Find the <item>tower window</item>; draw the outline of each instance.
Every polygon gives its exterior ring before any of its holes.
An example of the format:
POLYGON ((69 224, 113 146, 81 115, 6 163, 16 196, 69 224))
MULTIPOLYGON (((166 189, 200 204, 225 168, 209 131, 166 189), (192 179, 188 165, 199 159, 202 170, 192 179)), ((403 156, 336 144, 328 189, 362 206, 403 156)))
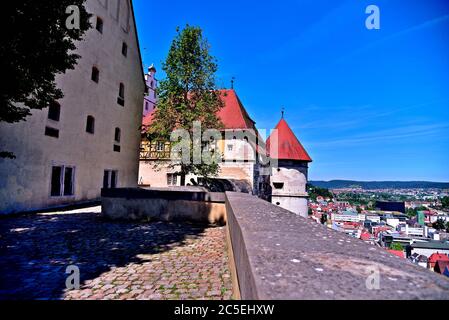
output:
POLYGON ((59 138, 59 130, 54 128, 48 127, 46 127, 45 130, 45 135, 50 137, 59 138))
POLYGON ((128 49, 128 45, 124 42, 123 41, 122 48, 122 55, 126 57, 127 57, 128 49))
POLYGON ((102 35, 103 31, 103 20, 99 17, 97 17, 96 26, 96 30, 100 32, 102 35))
POLYGON ((124 106, 125 102, 125 87, 123 83, 120 83, 119 88, 119 95, 117 99, 117 103, 122 106, 124 106))
POLYGON ((121 132, 120 128, 116 128, 115 131, 115 142, 120 143, 121 136, 121 132))
POLYGON ((148 102, 145 102, 145 110, 147 111, 149 107, 149 106, 148 102))
POLYGON ((49 109, 48 112, 48 119, 55 121, 59 121, 60 119, 60 104, 54 101, 55 102, 50 103, 49 109))
POLYGON ((114 152, 119 152, 117 153, 121 152, 121 147, 118 145, 114 144, 113 149, 114 152))
POLYGON ((99 69, 97 67, 93 67, 92 69, 91 80, 97 83, 99 82, 99 69))
POLYGON ((283 189, 284 185, 284 183, 273 183, 274 188, 277 189, 283 189))
POLYGON ((95 118, 92 116, 88 116, 87 119, 86 128, 86 132, 92 134, 94 134, 95 130, 95 118))

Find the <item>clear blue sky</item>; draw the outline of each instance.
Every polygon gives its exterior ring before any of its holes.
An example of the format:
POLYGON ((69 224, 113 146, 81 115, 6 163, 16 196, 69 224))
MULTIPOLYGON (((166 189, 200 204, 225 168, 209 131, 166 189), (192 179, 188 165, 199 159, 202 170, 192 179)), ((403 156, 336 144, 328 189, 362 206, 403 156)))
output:
MULTIPOLYGON (((286 110, 286 119, 314 160, 310 167, 310 179, 405 180, 449 181, 449 0, 373 0, 369 1, 357 0, 340 1, 336 0, 270 1, 242 0, 214 1, 194 0, 188 1, 134 0, 138 28, 144 62, 146 66, 154 62, 159 69, 166 56, 177 26, 183 26, 188 23, 202 28, 219 63, 218 81, 219 87, 229 87, 231 77, 236 76, 236 91, 259 129, 271 129, 278 123, 282 105, 286 110), (381 30, 367 30, 365 9, 371 3, 380 7, 381 30)), ((158 78, 165 76, 159 71, 158 78)))

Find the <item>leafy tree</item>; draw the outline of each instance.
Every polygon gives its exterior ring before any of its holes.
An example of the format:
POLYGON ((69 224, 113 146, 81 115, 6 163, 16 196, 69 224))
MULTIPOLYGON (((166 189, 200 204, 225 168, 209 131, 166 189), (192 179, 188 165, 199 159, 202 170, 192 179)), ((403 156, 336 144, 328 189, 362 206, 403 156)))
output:
MULTIPOLYGON (((25 120, 27 116, 31 115, 31 109, 42 109, 48 107, 50 103, 63 97, 62 91, 56 87, 55 76, 69 69, 73 69, 80 56, 74 53, 75 41, 81 40, 86 31, 90 28, 89 15, 84 6, 85 0, 60 0, 56 1, 46 0, 22 0, 20 1, 11 1, 0 10, 0 18, 3 24, 3 29, 7 28, 0 38, 0 68, 1 72, 0 115, 0 122, 14 123, 25 120), (66 13, 68 6, 78 5, 79 13, 79 29, 75 28, 70 29, 66 27, 66 21, 72 22, 71 17, 72 10, 66 13)), ((0 150, 0 157, 15 158, 12 153, 0 150)))
POLYGON ((449 196, 446 196, 441 199, 441 203, 443 208, 449 208, 449 196))
POLYGON ((448 232, 449 234, 449 220, 446 224, 446 232, 448 232))
MULTIPOLYGON (((160 82, 158 105, 155 112, 153 124, 147 130, 147 139, 152 140, 169 140, 173 129, 184 129, 188 131, 191 139, 190 146, 190 159, 193 159, 193 133, 194 121, 201 121, 202 130, 213 129, 222 129, 222 124, 216 114, 224 106, 215 82, 215 74, 218 67, 215 58, 210 55, 209 51, 210 47, 200 28, 187 25, 182 31, 177 30, 177 35, 173 41, 163 68, 166 74, 166 78, 160 82)), ((193 174, 207 178, 216 175, 219 169, 218 163, 202 163, 196 164, 191 161, 180 165, 181 185, 185 185, 185 175, 193 174)))
POLYGON ((359 206, 358 205, 356 209, 359 214, 363 212, 362 208, 359 206))
POLYGON ((437 230, 445 230, 446 228, 446 226, 444 220, 440 219, 437 220, 437 221, 433 223, 432 227, 436 229, 437 230))
POLYGON ((403 248, 402 244, 394 242, 390 245, 390 248, 391 250, 402 251, 404 250, 404 246, 403 248))
POLYGON ((413 218, 413 217, 417 216, 417 210, 412 208, 407 208, 406 211, 406 213, 409 218, 413 218))

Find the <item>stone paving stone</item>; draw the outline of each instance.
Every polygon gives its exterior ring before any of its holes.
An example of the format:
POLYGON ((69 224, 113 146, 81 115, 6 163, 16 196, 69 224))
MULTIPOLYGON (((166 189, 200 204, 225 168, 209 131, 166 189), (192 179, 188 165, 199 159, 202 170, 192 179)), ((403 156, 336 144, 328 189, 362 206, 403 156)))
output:
POLYGON ((99 207, 91 210, 76 211, 61 213, 51 213, 1 218, 0 226, 0 299, 20 300, 24 299, 111 300, 136 299, 140 300, 197 299, 232 299, 232 286, 225 244, 225 228, 209 228, 187 224, 173 223, 135 223, 113 222, 104 220, 99 213, 99 207), (65 268, 70 265, 79 266, 81 278, 81 290, 69 290, 64 286, 67 276, 65 268))

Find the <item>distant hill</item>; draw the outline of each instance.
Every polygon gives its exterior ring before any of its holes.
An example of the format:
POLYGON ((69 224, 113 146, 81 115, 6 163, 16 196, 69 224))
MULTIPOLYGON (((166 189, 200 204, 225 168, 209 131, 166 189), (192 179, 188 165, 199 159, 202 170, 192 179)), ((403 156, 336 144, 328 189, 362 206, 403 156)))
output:
POLYGON ((330 181, 310 181, 309 183, 316 187, 330 189, 351 188, 355 188, 359 187, 366 190, 375 189, 401 189, 424 188, 449 189, 449 183, 441 182, 414 181, 402 182, 404 181, 379 181, 365 182, 361 181, 339 180, 334 180, 330 181))

